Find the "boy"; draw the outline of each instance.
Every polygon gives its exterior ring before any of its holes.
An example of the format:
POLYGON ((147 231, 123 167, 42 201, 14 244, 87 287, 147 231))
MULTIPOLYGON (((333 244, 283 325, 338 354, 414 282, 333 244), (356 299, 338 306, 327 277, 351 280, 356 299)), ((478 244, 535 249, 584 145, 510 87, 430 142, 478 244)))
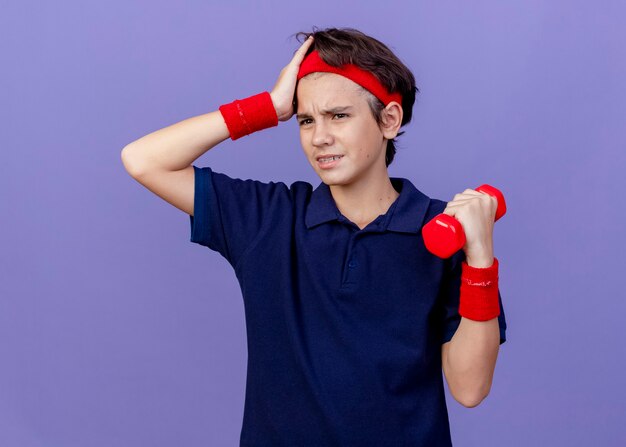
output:
POLYGON ((496 199, 468 188, 448 203, 425 196, 408 179, 389 177, 387 170, 395 155, 394 137, 402 134, 398 128, 409 122, 417 88, 412 74, 383 43, 356 30, 331 28, 310 34, 292 58, 272 90, 221 106, 218 111, 189 119, 142 137, 122 150, 124 166, 137 181, 190 216, 191 240, 218 252, 233 266, 244 297, 248 347, 248 365, 244 416, 240 442, 244 446, 451 446, 451 441, 441 368, 454 398, 466 407, 476 407, 490 390, 499 345, 505 341, 506 324, 497 282, 497 260, 493 255, 492 237, 496 199), (306 158, 322 181, 315 189, 307 182, 284 183, 237 179, 190 163, 229 136, 232 140, 290 119, 296 113, 301 142, 306 158), (441 211, 455 217, 463 226, 468 242, 449 259, 441 259, 426 251, 420 229, 441 211))

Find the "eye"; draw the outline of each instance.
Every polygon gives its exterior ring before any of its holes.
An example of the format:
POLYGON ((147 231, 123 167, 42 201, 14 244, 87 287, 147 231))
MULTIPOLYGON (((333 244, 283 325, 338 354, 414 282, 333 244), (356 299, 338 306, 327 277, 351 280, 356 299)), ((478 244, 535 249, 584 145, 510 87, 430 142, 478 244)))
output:
MULTIPOLYGON (((308 124, 309 123, 307 122, 312 120, 309 118, 307 118, 300 121, 299 120, 299 125, 304 125, 308 124)), ((337 113, 333 115, 336 117, 348 117, 349 115, 345 113, 337 113)))

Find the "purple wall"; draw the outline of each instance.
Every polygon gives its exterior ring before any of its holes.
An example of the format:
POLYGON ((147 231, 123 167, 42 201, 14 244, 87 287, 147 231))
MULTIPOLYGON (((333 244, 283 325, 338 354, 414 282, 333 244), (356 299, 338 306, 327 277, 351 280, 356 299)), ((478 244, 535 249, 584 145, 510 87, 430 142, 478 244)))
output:
MULTIPOLYGON (((338 2, 321 0, 258 6, 254 3, 166 2, 4 2, 0 17, 2 162, 0 166, 0 359, 0 446, 237 446, 242 418, 246 368, 246 345, 243 303, 233 270, 219 254, 189 242, 189 217, 140 186, 123 169, 119 153, 127 143, 169 124, 217 109, 220 104, 270 89, 299 44, 289 35, 316 26, 355 27, 385 42, 414 71, 421 93, 389 173, 408 178, 428 196, 448 200, 466 188, 489 182, 505 193, 509 213, 495 225, 495 254, 500 261, 500 285, 508 322, 507 341, 501 348, 491 394, 480 406, 467 410, 447 394, 454 446, 626 446, 625 413, 624 264, 624 171, 626 167, 626 34, 623 22, 626 6, 621 2, 395 2, 338 2)), ((302 153, 295 120, 233 142, 225 141, 195 162, 235 177, 279 181, 320 181, 302 153)))

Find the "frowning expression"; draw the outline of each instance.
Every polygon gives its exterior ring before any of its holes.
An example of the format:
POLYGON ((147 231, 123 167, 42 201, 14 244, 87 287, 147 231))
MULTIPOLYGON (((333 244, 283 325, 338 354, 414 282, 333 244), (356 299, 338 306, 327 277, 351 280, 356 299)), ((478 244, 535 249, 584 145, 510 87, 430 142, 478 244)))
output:
POLYGON ((299 127, 301 144, 308 161, 325 184, 348 184, 376 173, 386 172, 385 159, 386 141, 370 109, 366 97, 371 94, 348 78, 334 73, 314 72, 300 79, 297 88, 297 106, 296 117, 299 127), (338 155, 338 160, 326 162, 318 160, 338 155))

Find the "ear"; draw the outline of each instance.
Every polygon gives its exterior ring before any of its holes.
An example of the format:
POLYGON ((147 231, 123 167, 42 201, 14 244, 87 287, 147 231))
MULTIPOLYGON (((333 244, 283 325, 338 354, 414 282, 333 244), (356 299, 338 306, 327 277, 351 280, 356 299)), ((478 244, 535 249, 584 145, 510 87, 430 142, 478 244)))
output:
POLYGON ((391 101, 382 112, 382 118, 381 129, 385 138, 390 140, 396 137, 402 124, 403 112, 401 105, 395 101, 391 101))

